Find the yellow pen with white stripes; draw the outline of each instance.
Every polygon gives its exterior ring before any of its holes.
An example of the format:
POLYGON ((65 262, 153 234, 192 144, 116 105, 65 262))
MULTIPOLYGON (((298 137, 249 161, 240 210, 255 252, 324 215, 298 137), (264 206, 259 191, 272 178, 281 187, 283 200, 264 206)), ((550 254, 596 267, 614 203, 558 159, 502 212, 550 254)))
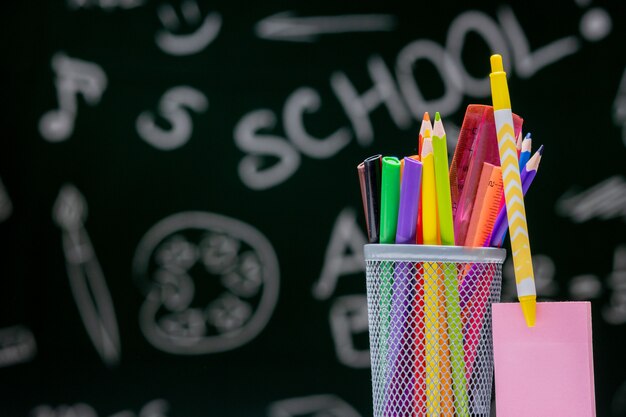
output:
POLYGON ((490 77, 492 97, 503 179, 503 183, 509 227, 518 298, 528 327, 534 327, 536 316, 536 293, 527 225, 515 138, 510 100, 507 81, 500 54, 491 55, 491 72, 490 77))

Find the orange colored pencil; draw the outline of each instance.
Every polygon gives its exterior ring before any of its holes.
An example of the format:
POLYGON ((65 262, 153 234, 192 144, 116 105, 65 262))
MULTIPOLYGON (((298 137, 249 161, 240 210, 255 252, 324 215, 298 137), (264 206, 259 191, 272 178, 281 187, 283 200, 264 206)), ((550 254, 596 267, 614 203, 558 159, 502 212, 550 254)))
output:
MULTIPOLYGON (((432 126, 428 112, 425 112, 423 118, 420 128, 419 134, 418 147, 418 151, 419 155, 422 155, 422 150, 423 142, 425 137, 430 137, 432 130, 432 126)), ((423 236, 422 213, 422 205, 420 204, 418 208, 418 217, 416 227, 416 244, 423 244, 423 236)))

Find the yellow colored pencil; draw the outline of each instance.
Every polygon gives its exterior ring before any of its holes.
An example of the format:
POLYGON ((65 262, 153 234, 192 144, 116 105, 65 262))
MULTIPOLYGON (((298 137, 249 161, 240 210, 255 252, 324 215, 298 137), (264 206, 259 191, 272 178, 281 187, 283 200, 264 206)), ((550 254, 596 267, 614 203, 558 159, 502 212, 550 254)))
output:
MULTIPOLYGON (((439 359, 438 277, 437 264, 433 262, 424 262, 424 316, 426 371, 426 408, 428 416, 438 416, 440 412, 439 359)), ((422 146, 422 196, 423 242, 427 245, 437 245, 437 213, 434 159, 431 137, 425 137, 422 146)))
MULTIPOLYGON (((463 325, 461 317, 457 271, 454 263, 442 263, 439 290, 439 312, 440 334, 444 333, 440 338, 440 365, 442 405, 442 417, 454 416, 463 417, 468 416, 467 382, 465 372, 463 345, 463 325)), ((441 244, 453 246, 455 242, 455 238, 449 177, 448 157, 446 135, 439 112, 436 112, 432 136, 437 196, 438 221, 441 239, 441 244)))
POLYGON ((502 171, 508 222, 510 226, 510 235, 518 298, 528 327, 534 327, 536 316, 536 292, 523 195, 519 169, 508 86, 502 62, 502 57, 496 54, 491 56, 491 72, 490 76, 493 105, 502 171))

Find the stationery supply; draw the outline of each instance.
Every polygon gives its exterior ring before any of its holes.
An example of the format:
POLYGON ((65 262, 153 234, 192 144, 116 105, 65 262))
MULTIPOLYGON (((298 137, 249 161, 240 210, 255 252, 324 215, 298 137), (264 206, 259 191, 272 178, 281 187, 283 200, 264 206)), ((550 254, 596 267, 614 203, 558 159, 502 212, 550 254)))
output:
MULTIPOLYGON (((543 151, 543 144, 528 162, 522 171, 520 176, 521 178, 523 195, 525 195, 536 175, 543 151)), ((491 246, 501 247, 508 227, 506 206, 501 206, 500 210, 496 219, 491 237, 491 246)))
MULTIPOLYGON (((440 325, 438 307, 438 277, 436 271, 436 263, 424 263, 424 281, 423 285, 424 289, 425 345, 425 363, 427 403, 426 407, 432 413, 439 409, 439 350, 438 341, 440 325)), ((423 167, 422 202, 423 206, 422 213, 423 239, 424 245, 437 245, 437 211, 435 191, 436 187, 433 154, 432 140, 428 135, 422 143, 421 156, 423 167)))
POLYGON ((419 133, 418 154, 402 158, 374 155, 357 166, 370 244, 365 249, 375 417, 428 416, 489 416, 493 368, 491 321, 491 303, 499 301, 504 253, 501 248, 509 223, 519 303, 515 305, 529 328, 535 325, 535 290, 523 197, 535 178, 543 152, 543 146, 531 157, 532 140, 529 133, 522 137, 522 118, 512 113, 501 57, 495 54, 491 59, 491 81, 493 106, 472 104, 468 106, 452 160, 449 166, 446 133, 441 115, 436 111, 433 124, 428 113, 424 114, 419 133))
POLYGON ((536 327, 528 328, 517 304, 507 303, 493 304, 493 329, 496 387, 496 410, 498 416, 517 417, 595 417, 595 408, 591 318, 591 305, 587 302, 552 302, 536 304, 536 327))
POLYGON ((404 168, 402 177, 400 197, 400 203, 396 236, 396 243, 414 243, 416 238, 416 230, 418 209, 421 193, 422 163, 414 158, 403 158, 404 164, 404 168))
POLYGON ((477 192, 477 196, 472 213, 470 223, 466 237, 465 246, 480 246, 485 240, 482 236, 489 234, 496 220, 502 191, 502 180, 501 167, 484 162, 477 192), (493 216, 493 223, 490 221, 493 216))
POLYGON ((518 159, 519 159, 522 148, 522 144, 523 140, 522 137, 521 132, 519 132, 516 139, 516 147, 518 155, 518 159))
MULTIPOLYGON (((499 301, 501 284, 501 269, 505 254, 504 248, 476 248, 436 245, 396 244, 371 244, 365 246, 368 312, 374 417, 455 416, 472 416, 489 417, 493 376, 493 362, 491 338, 491 303, 499 301), (461 277, 461 271, 468 271, 466 278, 476 283, 471 300, 473 308, 459 309, 459 322, 450 324, 448 313, 448 298, 441 296, 441 285, 447 276, 461 277), (391 298, 392 308, 387 310, 387 300, 391 298), (387 284, 390 276, 394 278, 391 287, 387 284), (468 327, 478 331, 467 332, 468 327), (460 341, 454 334, 461 334, 460 341)), ((458 295, 462 299, 467 296, 462 288, 458 295)))
MULTIPOLYGON (((457 245, 463 245, 466 239, 466 235, 472 213, 484 161, 500 167, 500 161, 493 108, 489 106, 470 105, 466 112, 453 159, 450 169, 451 189, 455 234, 455 241, 457 245)), ((514 129, 516 133, 520 132, 523 121, 520 117, 513 115, 514 121, 514 129)))
POLYGON ((496 54, 491 57, 491 72, 490 76, 494 113, 503 179, 503 183, 507 212, 508 221, 511 226, 511 245, 515 274, 518 298, 529 328, 535 325, 536 294, 530 247, 519 167, 515 142, 515 135, 507 81, 502 62, 502 57, 496 54))
MULTIPOLYGON (((426 136, 430 137, 432 129, 432 125, 430 121, 429 113, 425 111, 423 118, 420 128, 418 139, 418 154, 422 156, 422 151, 423 141, 426 136)), ((416 240, 417 244, 423 244, 423 237, 422 214, 422 205, 419 205, 418 210, 418 215, 416 233, 416 240)))
MULTIPOLYGON (((447 263, 442 265, 443 285, 444 300, 439 297, 439 315, 447 317, 440 330, 440 357, 444 358, 449 354, 452 367, 452 375, 447 370, 442 374, 443 386, 448 392, 454 386, 455 410, 465 410, 467 406, 465 371, 463 364, 462 333, 462 324, 460 312, 458 287, 457 282, 457 272, 453 265, 447 263)), ((432 134, 437 202, 440 236, 442 245, 453 246, 455 242, 454 226, 453 222, 449 176, 447 143, 446 136, 439 112, 436 112, 432 134)), ((448 361, 442 361, 442 367, 448 368, 448 361)))
MULTIPOLYGON (((520 151, 519 156, 519 166, 520 172, 524 168, 530 157, 531 152, 532 142, 531 134, 527 132, 526 136, 521 143, 520 151)), ((521 133, 520 136, 521 139, 521 133)))
POLYGON ((382 179, 380 213, 381 220, 380 223, 380 243, 395 243, 398 219, 398 213, 400 193, 400 161, 394 157, 382 157, 382 179))
POLYGON ((366 212, 368 238, 370 243, 378 243, 380 230, 380 204, 381 182, 382 155, 374 155, 364 160, 366 200, 367 211, 366 212))
MULTIPOLYGON (((367 214, 367 193, 366 189, 365 168, 365 163, 361 162, 357 167, 357 171, 359 180, 359 184, 361 193, 362 204, 364 212, 367 214)), ((365 219, 366 223, 366 227, 369 235, 369 220, 367 216, 365 219)), ((368 235, 368 241, 369 237, 368 235)))

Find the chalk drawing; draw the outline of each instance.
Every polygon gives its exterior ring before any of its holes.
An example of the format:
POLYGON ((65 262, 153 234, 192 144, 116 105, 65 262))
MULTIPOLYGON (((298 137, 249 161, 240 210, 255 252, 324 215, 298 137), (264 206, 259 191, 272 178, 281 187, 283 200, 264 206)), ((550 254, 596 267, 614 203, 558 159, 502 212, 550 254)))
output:
POLYGON ((11 215, 13 211, 13 206, 10 198, 6 189, 0 178, 0 222, 7 220, 11 215))
POLYGON ((613 270, 608 276, 606 281, 611 293, 607 306, 605 306, 602 312, 605 321, 614 325, 622 325, 626 323, 626 245, 620 245, 614 250, 613 270))
POLYGON ((264 329, 277 302, 279 289, 279 269, 276 255, 269 241, 255 228, 238 220, 207 212, 181 212, 165 218, 152 227, 144 236, 138 246, 133 261, 133 273, 146 298, 141 308, 139 320, 142 331, 149 342, 156 348, 169 353, 184 355, 206 354, 231 350, 250 342, 264 329))
POLYGON ((323 417, 360 417, 360 414, 349 404, 337 396, 332 394, 320 394, 293 398, 276 401, 270 404, 268 408, 268 417, 295 417, 300 416, 323 417))
POLYGON ((261 190, 269 188, 283 182, 293 175, 299 167, 301 159, 299 152, 289 143, 279 136, 268 134, 260 131, 274 128, 276 124, 276 115, 270 110, 261 109, 246 114, 237 124, 234 130, 234 142, 240 149, 245 151, 246 155, 241 160, 238 166, 239 177, 245 185, 254 190, 261 190), (263 165, 268 156, 278 158, 277 162, 267 168, 263 165))
POLYGON ((0 328, 0 368, 31 361, 35 356, 37 352, 37 348, 34 336, 30 329, 22 325, 17 325, 9 327, 0 328))
POLYGON ((62 231, 62 241, 70 287, 84 326, 96 350, 105 364, 109 366, 115 365, 119 362, 121 355, 121 347, 115 310, 103 271, 96 256, 95 251, 84 225, 87 218, 87 205, 85 199, 76 187, 70 184, 66 184, 61 189, 53 208, 53 219, 62 231))
POLYGON ((57 406, 41 405, 34 408, 29 415, 31 417, 98 417, 96 412, 90 405, 83 403, 78 403, 71 405, 62 404, 57 406))
POLYGON ((107 86, 107 76, 100 66, 94 63, 70 57, 62 52, 57 52, 52 58, 52 68, 55 73, 55 84, 57 92, 58 109, 48 111, 41 118, 39 122, 39 131, 44 139, 51 142, 60 142, 68 139, 73 133, 78 110, 78 95, 82 95, 86 103, 92 107, 98 104, 107 86))
POLYGON ((579 51, 581 46, 577 37, 573 36, 568 36, 555 40, 531 53, 529 44, 522 27, 511 8, 503 6, 498 11, 498 17, 502 28, 512 46, 513 56, 515 64, 515 72, 522 78, 530 78, 541 69, 553 64, 579 51))
POLYGON ((169 128, 163 128, 156 124, 155 117, 152 113, 147 111, 140 114, 136 121, 136 128, 140 137, 156 148, 162 150, 171 150, 176 149, 184 145, 191 137, 193 130, 193 121, 188 111, 193 111, 199 113, 205 112, 208 107, 208 101, 204 94, 193 87, 185 86, 178 86, 170 89, 164 93, 159 103, 159 110, 160 116, 168 122, 170 126, 169 128))
POLYGON ((156 44, 165 53, 176 56, 182 56, 195 54, 205 49, 208 45, 212 43, 219 33, 222 25, 222 18, 220 14, 216 12, 209 13, 203 18, 197 2, 194 0, 184 0, 181 5, 181 10, 185 25, 183 29, 194 28, 193 32, 189 33, 179 33, 180 29, 180 20, 173 6, 167 3, 158 6, 157 11, 158 17, 165 28, 158 31, 155 37, 156 44))
POLYGON ((334 301, 329 314, 330 326, 335 348, 336 355, 340 363, 353 368, 366 368, 370 367, 370 354, 367 342, 360 346, 355 343, 355 336, 362 335, 366 341, 368 332, 367 301, 365 295, 352 295, 348 296, 337 297, 334 301))
POLYGON ((616 126, 621 126, 622 130, 621 131, 623 144, 626 146, 626 68, 622 75, 621 79, 613 105, 613 121, 616 126))
POLYGON ((602 284, 599 278, 593 274, 581 274, 571 278, 568 287, 570 295, 574 300, 590 300, 598 297, 603 293, 602 284))
MULTIPOLYGON (((98 414, 93 407, 85 403, 78 403, 70 405, 64 404, 54 406, 47 404, 40 405, 36 407, 29 413, 29 417, 98 417, 98 414)), ((170 408, 168 402, 162 399, 155 399, 145 404, 137 414, 129 409, 122 410, 111 415, 108 417, 168 417, 170 408)))
POLYGON ((583 223, 594 219, 605 220, 620 219, 626 222, 626 179, 621 176, 617 175, 606 179, 584 191, 570 190, 560 197, 556 204, 556 212, 560 215, 568 218, 577 223, 583 223))
POLYGON ((396 16, 385 14, 369 14, 301 17, 290 11, 284 11, 264 18, 255 25, 255 32, 258 37, 267 40, 301 42, 312 42, 316 40, 323 34, 333 34, 361 32, 386 32, 393 31, 396 27, 396 16))
MULTIPOLYGON (((395 61, 395 74, 379 54, 374 53, 366 60, 366 69, 372 81, 372 86, 359 92, 352 79, 362 79, 362 75, 337 70, 332 72, 329 79, 331 89, 347 118, 346 124, 338 128, 325 139, 319 140, 308 133, 302 120, 305 113, 323 113, 318 86, 308 86, 297 88, 284 100, 281 123, 273 110, 264 108, 253 110, 241 117, 234 130, 234 142, 244 154, 237 170, 241 180, 249 189, 264 190, 285 182, 297 172, 302 162, 301 154, 316 159, 332 158, 355 141, 364 148, 372 145, 377 135, 371 115, 383 107, 397 128, 403 130, 415 129, 424 112, 436 109, 448 118, 458 112, 468 97, 472 99, 488 97, 490 93, 488 73, 481 77, 472 76, 462 59, 465 43, 470 33, 478 35, 491 51, 502 54, 509 73, 516 74, 521 78, 530 78, 543 69, 552 66, 583 49, 584 43, 578 35, 561 36, 532 51, 527 35, 512 8, 503 5, 497 11, 497 20, 481 10, 467 10, 457 16, 448 27, 445 46, 428 39, 417 39, 408 43, 397 53, 395 61), (442 93, 435 97, 424 97, 418 77, 426 62, 433 65, 443 85, 442 93), (276 133, 282 124, 284 137, 276 133)), ((255 29, 258 36, 278 40, 301 41, 313 41, 326 29, 330 31, 341 28, 343 16, 313 18, 297 17, 288 12, 271 16, 258 23, 255 29)), ((596 42, 606 37, 611 31, 610 15, 601 10, 588 10, 581 19, 581 35, 583 39, 596 42)), ((620 123, 623 127, 626 144, 626 123, 620 123)))
MULTIPOLYGON (((542 297, 548 298, 556 296, 559 291, 559 285, 555 279, 556 271, 556 267, 554 261, 549 256, 542 254, 534 254, 532 257, 533 268, 537 293, 542 297)), ((503 269, 502 301, 513 301, 517 300, 517 292, 515 282, 515 273, 512 260, 509 256, 505 262, 503 269)))
POLYGON ((340 276, 363 272, 365 271, 365 262, 363 252, 363 247, 367 242, 361 226, 357 223, 355 210, 351 208, 345 208, 339 214, 332 229, 330 241, 325 253, 324 262, 320 276, 313 286, 312 293, 314 297, 319 300, 325 300, 331 297, 335 291, 338 280, 340 276))
POLYGON ((106 12, 110 12, 119 9, 131 9, 142 6, 146 3, 146 0, 67 0, 66 4, 70 10, 87 9, 99 8, 106 12))

